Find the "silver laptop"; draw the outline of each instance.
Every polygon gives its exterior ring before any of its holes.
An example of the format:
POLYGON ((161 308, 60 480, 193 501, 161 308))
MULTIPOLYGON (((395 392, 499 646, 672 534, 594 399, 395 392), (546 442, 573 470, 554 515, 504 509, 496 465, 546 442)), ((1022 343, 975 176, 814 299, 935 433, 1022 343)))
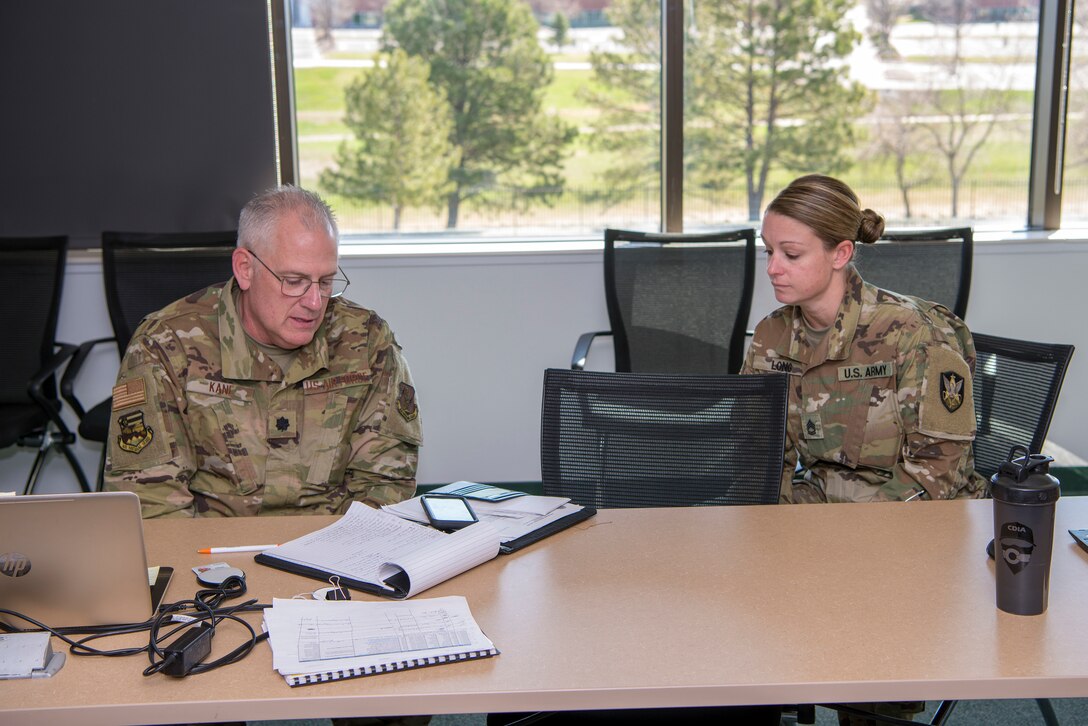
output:
MULTIPOLYGON (((149 573, 144 546, 139 498, 129 491, 56 495, 0 496, 0 607, 29 616, 53 628, 142 622, 151 617, 166 589, 172 569, 166 567, 149 573)), ((17 628, 36 628, 34 624, 6 613, 0 613, 0 619, 17 628)))

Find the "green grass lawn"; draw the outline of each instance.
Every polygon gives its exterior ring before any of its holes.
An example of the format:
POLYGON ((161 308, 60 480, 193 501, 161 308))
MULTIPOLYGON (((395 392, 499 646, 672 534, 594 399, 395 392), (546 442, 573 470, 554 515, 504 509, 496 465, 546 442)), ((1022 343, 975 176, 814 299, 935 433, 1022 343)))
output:
MULTIPOLYGON (((349 135, 343 121, 345 88, 366 69, 316 68, 297 68, 295 72, 295 83, 301 180, 303 184, 315 185, 320 170, 333 163, 334 154, 341 142, 329 137, 349 135)), ((584 100, 583 89, 601 90, 590 70, 556 70, 552 82, 544 92, 543 105, 546 111, 557 115, 583 131, 570 149, 563 165, 568 189, 586 190, 600 186, 600 172, 617 164, 616 154, 592 149, 585 131, 599 115, 599 111, 584 100)), ((1030 121, 999 121, 985 145, 974 157, 968 178, 990 180, 1008 180, 1012 183, 1026 182, 1030 155, 1030 121)), ((858 158, 852 168, 839 175, 859 189, 883 189, 880 201, 898 207, 900 197, 894 187, 894 170, 891 161, 864 158, 859 151, 865 146, 866 127, 859 126, 858 158)), ((947 188, 947 174, 942 157, 935 156, 911 163, 914 177, 931 177, 930 186, 947 188)), ((1032 100, 1030 91, 1013 94, 1008 112, 1030 115, 1032 100)), ((775 170, 767 181, 768 195, 797 175, 794 171, 775 170)), ((731 198, 744 200, 744 181, 739 178, 728 191, 731 198)), ((983 100, 975 99, 968 103, 973 110, 984 110, 983 100)), ((693 199, 701 192, 690 188, 693 199)))
POLYGON ((317 67, 319 68, 295 68, 294 73, 296 108, 300 111, 335 111, 342 116, 345 104, 344 99, 344 91, 352 80, 366 69, 317 67))

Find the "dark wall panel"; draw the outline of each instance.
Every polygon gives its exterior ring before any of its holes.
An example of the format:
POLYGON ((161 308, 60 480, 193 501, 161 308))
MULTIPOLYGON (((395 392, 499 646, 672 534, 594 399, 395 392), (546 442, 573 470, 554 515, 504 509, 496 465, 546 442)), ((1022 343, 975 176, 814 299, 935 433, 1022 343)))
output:
POLYGON ((96 246, 101 230, 188 231, 234 228, 241 205, 254 193, 276 183, 268 21, 265 0, 5 0, 0 3, 0 235, 69 234, 78 246, 96 246))

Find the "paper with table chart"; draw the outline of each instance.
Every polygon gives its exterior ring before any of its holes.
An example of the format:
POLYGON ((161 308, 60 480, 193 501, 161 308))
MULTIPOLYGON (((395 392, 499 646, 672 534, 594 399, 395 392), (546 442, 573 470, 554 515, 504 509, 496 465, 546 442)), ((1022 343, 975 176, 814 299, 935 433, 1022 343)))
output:
POLYGON ((274 599, 272 607, 263 612, 273 654, 273 666, 291 686, 295 686, 493 656, 500 654, 474 620, 464 597, 452 596, 406 602, 317 601, 294 599, 274 599))
POLYGON ((393 598, 409 597, 495 557, 499 553, 500 534, 486 522, 477 522, 450 535, 354 501, 346 513, 333 524, 255 556, 256 562, 327 581, 334 574, 349 587, 393 598))

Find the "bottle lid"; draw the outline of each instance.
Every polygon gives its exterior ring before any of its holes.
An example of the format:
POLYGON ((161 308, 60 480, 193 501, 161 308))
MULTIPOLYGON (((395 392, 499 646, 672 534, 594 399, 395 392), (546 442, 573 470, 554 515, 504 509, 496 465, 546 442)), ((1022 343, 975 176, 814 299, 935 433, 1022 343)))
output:
POLYGON ((1022 446, 1014 446, 1009 453, 1007 461, 1001 464, 998 471, 991 479, 989 488, 991 496, 995 499, 1014 504, 1031 505, 1043 505, 1055 502, 1060 497, 1060 482, 1053 476, 1049 474, 1049 464, 1054 461, 1052 457, 1039 454, 1029 454, 1027 448, 1022 446), (1023 451, 1023 455, 1014 458, 1014 454, 1023 451))

